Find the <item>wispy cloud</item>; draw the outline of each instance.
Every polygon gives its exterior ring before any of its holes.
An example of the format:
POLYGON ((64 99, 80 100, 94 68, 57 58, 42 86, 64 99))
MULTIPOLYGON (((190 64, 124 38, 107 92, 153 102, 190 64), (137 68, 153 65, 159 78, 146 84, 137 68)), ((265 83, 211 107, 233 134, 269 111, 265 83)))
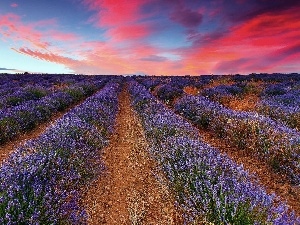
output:
POLYGON ((129 2, 125 0, 82 0, 81 2, 85 7, 86 21, 80 21, 94 31, 93 35, 83 28, 82 31, 62 22, 60 17, 48 18, 38 21, 30 21, 28 17, 10 13, 0 15, 0 37, 11 46, 15 54, 22 54, 40 60, 62 65, 66 68, 77 73, 110 74, 132 74, 138 71, 144 74, 190 74, 195 75, 203 73, 250 73, 257 69, 263 72, 273 72, 287 68, 298 68, 294 65, 299 64, 300 5, 294 1, 288 0, 283 3, 279 0, 270 1, 256 0, 230 0, 226 1, 214 0, 210 1, 178 0, 133 0, 129 2))
POLYGON ((8 70, 13 71, 17 69, 2 68, 0 68, 0 71, 7 71, 8 70))
POLYGON ((150 55, 150 56, 139 59, 142 61, 146 61, 157 62, 163 62, 167 60, 167 58, 162 56, 152 55, 150 55))
POLYGON ((193 28, 198 26, 201 24, 203 17, 199 12, 191 10, 192 9, 179 7, 177 9, 172 12, 170 16, 171 20, 172 20, 188 28, 193 28))
POLYGON ((12 3, 10 6, 14 8, 18 7, 18 4, 16 3, 12 3))

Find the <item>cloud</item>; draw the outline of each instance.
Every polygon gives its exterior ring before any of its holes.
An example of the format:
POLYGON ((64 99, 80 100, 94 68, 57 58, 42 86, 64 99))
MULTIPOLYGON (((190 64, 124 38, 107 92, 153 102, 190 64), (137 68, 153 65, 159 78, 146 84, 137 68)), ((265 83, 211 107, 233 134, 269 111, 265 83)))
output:
POLYGON ((63 32, 56 29, 57 25, 57 21, 55 19, 45 20, 38 21, 30 23, 26 23, 22 22, 21 17, 15 14, 9 13, 10 14, 0 15, 0 33, 4 34, 9 40, 18 41, 22 41, 27 44, 31 44, 31 45, 39 48, 43 48, 45 50, 51 46, 51 41, 61 41, 65 43, 72 41, 78 41, 80 38, 80 36, 74 33, 67 32, 63 32))
POLYGON ((201 23, 203 18, 202 14, 201 14, 196 11, 192 11, 191 9, 185 8, 179 8, 177 9, 171 13, 170 18, 172 20, 188 28, 193 28, 199 26, 201 23))
POLYGON ((236 59, 228 61, 222 61, 218 62, 214 68, 214 71, 217 73, 242 73, 242 72, 245 68, 245 66, 249 65, 250 62, 251 64, 252 59, 248 58, 238 58, 240 59, 236 59))
POLYGON ((133 0, 129 2, 125 0, 112 1, 110 0, 83 0, 84 4, 88 7, 89 10, 95 12, 94 16, 90 20, 98 27, 107 29, 107 31, 105 35, 112 41, 118 42, 123 41, 130 41, 133 39, 140 39, 145 37, 151 34, 153 27, 149 22, 142 21, 148 16, 142 13, 141 9, 144 4, 150 0, 133 0))
POLYGON ((227 19, 234 23, 243 22, 250 20, 258 16, 265 14, 274 14, 272 15, 280 14, 284 11, 300 6, 300 2, 296 0, 285 0, 287 1, 277 0, 268 1, 266 0, 246 0, 242 1, 238 0, 228 0, 224 1, 214 0, 213 2, 218 4, 221 9, 219 13, 223 14, 223 19, 227 19))
MULTIPOLYGON (((281 11, 276 14, 272 13, 266 13, 260 14, 250 19, 237 23, 229 23, 224 25, 224 30, 220 30, 214 29, 208 32, 201 32, 201 30, 191 29, 187 31, 186 36, 187 40, 191 42, 191 46, 175 49, 174 54, 180 55, 182 60, 181 62, 188 73, 193 73, 200 69, 209 73, 242 73, 246 74, 254 71, 267 72, 275 72, 279 71, 290 72, 296 68, 297 62, 299 65, 300 47, 299 41, 300 31, 300 15, 299 13, 300 7, 296 7, 281 11)), ((243 2, 238 4, 244 4, 243 2)))
POLYGON ((79 62, 78 61, 70 58, 51 53, 44 53, 39 51, 33 50, 26 48, 22 48, 18 49, 12 48, 12 50, 19 53, 31 56, 31 57, 46 61, 51 62, 57 63, 59 64, 63 64, 67 66, 70 66, 75 64, 79 62))
POLYGON ((109 29, 106 34, 106 36, 110 38, 113 42, 129 40, 132 41, 137 39, 141 39, 148 35, 149 35, 152 33, 150 27, 145 26, 142 24, 135 24, 133 25, 127 25, 121 26, 117 28, 109 29))
POLYGON ((157 62, 163 62, 167 60, 167 58, 162 56, 152 55, 150 55, 150 56, 139 59, 142 61, 146 61, 157 62))
POLYGON ((59 30, 66 26, 59 24, 58 18, 32 22, 23 22, 23 17, 13 14, 0 15, 0 37, 11 45, 16 53, 37 59, 63 65, 76 73, 105 74, 133 74, 137 72, 147 74, 191 74, 195 75, 201 73, 251 73, 253 69, 267 72, 275 69, 282 70, 286 64, 291 69, 295 67, 299 57, 300 14, 298 13, 300 8, 291 6, 291 1, 287 0, 287 5, 283 6, 276 0, 272 3, 264 0, 230 0, 226 1, 218 0, 207 1, 181 0, 133 0, 129 2, 124 0, 77 0, 71 2, 83 2, 91 15, 88 26, 95 28, 91 38, 90 33, 77 30, 66 32, 59 30), (94 39, 98 31, 101 36, 101 41, 94 39), (89 41, 92 37, 94 41, 89 41))
POLYGON ((255 2, 254 0, 253 8, 247 13, 243 16, 241 14, 240 19, 251 19, 257 16, 268 13, 277 14, 285 10, 287 10, 291 8, 293 8, 300 5, 299 1, 295 0, 284 0, 286 1, 278 0, 267 1, 261 0, 256 0, 255 2))
POLYGON ((49 42, 45 41, 43 37, 43 33, 39 31, 32 26, 21 22, 21 18, 17 15, 13 14, 6 14, 0 16, 0 35, 2 32, 7 39, 11 41, 12 40, 16 42, 18 41, 27 42, 25 43, 41 48, 46 49, 50 46, 49 42))
POLYGON ((18 4, 16 3, 12 3, 10 6, 14 8, 18 7, 18 4))
POLYGON ((270 54, 270 58, 274 60, 281 60, 287 57, 289 57, 295 55, 300 55, 300 42, 297 43, 289 46, 284 47, 273 52, 271 56, 270 54))
POLYGON ((50 30, 46 32, 45 32, 51 39, 64 42, 73 41, 79 40, 80 38, 79 36, 73 33, 68 33, 55 30, 50 30))
POLYGON ((13 44, 15 48, 19 48, 23 46, 32 49, 41 49, 44 51, 57 50, 60 45, 64 46, 64 51, 69 48, 70 49, 79 42, 82 41, 82 37, 74 33, 68 32, 64 32, 57 29, 58 25, 56 19, 51 19, 32 22, 28 23, 23 22, 21 17, 15 14, 10 13, 8 14, 0 15, 0 36, 2 33, 2 38, 4 41, 8 41, 13 44))
POLYGON ((90 10, 96 12, 96 24, 100 26, 111 26, 122 25, 134 22, 144 17, 140 12, 141 7, 147 0, 134 0, 130 1, 130 3, 126 0, 110 1, 112 0, 84 0, 83 2, 87 5, 90 10))
POLYGON ((224 31, 220 30, 214 31, 208 33, 204 33, 204 34, 198 31, 192 30, 188 30, 187 33, 187 40, 192 42, 193 44, 193 46, 197 46, 205 44, 210 44, 226 36, 228 32, 223 30, 224 31))
POLYGON ((17 69, 2 68, 0 68, 0 72, 1 71, 13 70, 13 71, 17 69))

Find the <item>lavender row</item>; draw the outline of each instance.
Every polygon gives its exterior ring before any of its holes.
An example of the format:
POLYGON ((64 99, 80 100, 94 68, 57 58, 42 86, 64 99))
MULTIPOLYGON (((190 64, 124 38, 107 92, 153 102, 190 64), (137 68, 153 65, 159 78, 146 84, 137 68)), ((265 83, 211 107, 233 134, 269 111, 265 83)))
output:
POLYGON ((208 98, 201 96, 190 96, 186 95, 179 99, 174 106, 175 111, 188 119, 194 124, 202 128, 211 130, 220 137, 224 138, 227 142, 229 144, 243 150, 250 151, 252 154, 264 159, 267 163, 271 165, 275 172, 279 171, 287 175, 295 185, 299 185, 300 181, 300 164, 299 160, 300 156, 300 135, 298 132, 278 123, 267 117, 262 116, 252 112, 234 111, 223 106, 216 102, 212 102, 208 98))
MULTIPOLYGON (((299 82, 291 81, 287 81, 276 84, 269 84, 265 83, 260 87, 254 86, 248 83, 242 83, 231 85, 221 85, 211 88, 205 89, 202 91, 202 95, 208 97, 211 101, 216 101, 224 105, 228 105, 232 100, 237 99, 243 99, 245 94, 256 94, 260 95, 261 100, 257 102, 255 107, 256 108, 252 109, 261 114, 269 117, 279 122, 284 123, 291 128, 295 128, 300 129, 300 110, 299 106, 300 100, 299 82)), ((173 88, 176 90, 176 87, 173 88)))
POLYGON ((247 88, 246 86, 243 88, 235 84, 233 85, 221 85, 211 88, 209 88, 203 89, 201 94, 206 97, 213 101, 216 101, 220 103, 225 105, 229 103, 233 100, 238 98, 242 98, 244 93, 245 94, 246 94, 247 88))
MULTIPOLYGON (((0 85, 0 108, 3 108, 17 105, 27 100, 36 99, 43 97, 46 93, 45 92, 53 91, 56 86, 60 86, 65 84, 70 83, 70 78, 67 76, 62 76, 58 79, 53 75, 33 75, 27 76, 17 75, 19 76, 14 75, 4 76, 6 77, 1 76, 2 85, 0 85), (4 79, 5 83, 2 83, 4 79)), ((79 81, 79 80, 76 76, 72 83, 79 81)))
MULTIPOLYGON (((88 81, 92 82, 98 79, 97 76, 81 76, 54 74, 38 74, 24 75, 21 74, 17 75, 0 75, 0 95, 2 96, 7 93, 12 93, 17 90, 24 88, 28 86, 37 85, 41 86, 45 88, 52 89, 58 88, 61 86, 69 86, 75 84, 79 82, 88 81)), ((101 78, 107 78, 110 76, 101 76, 101 78)))
POLYGON ((225 155, 223 155, 216 149, 211 147, 203 142, 198 138, 196 129, 161 104, 143 87, 135 82, 130 83, 130 92, 132 96, 132 104, 139 115, 144 127, 147 139, 150 144, 150 153, 158 162, 170 182, 170 187, 175 193, 178 202, 183 209, 184 213, 185 224, 193 222, 211 222, 217 224, 263 224, 267 223, 278 224, 292 224, 299 223, 300 219, 295 217, 293 213, 289 214, 286 205, 282 203, 275 204, 277 198, 273 195, 268 195, 259 185, 249 180, 255 180, 242 167, 237 165, 225 155))
POLYGON ((35 101, 33 100, 25 102, 17 106, 0 111, 0 144, 3 144, 24 132, 29 131, 36 127, 39 123, 46 121, 56 112, 61 111, 65 109, 69 106, 93 94, 97 90, 101 87, 103 87, 106 82, 104 78, 101 82, 96 85, 92 83, 82 82, 75 85, 69 87, 64 90, 53 93, 35 101))
POLYGON ((289 84, 285 83, 274 85, 270 88, 266 89, 262 97, 261 101, 257 104, 256 109, 259 113, 266 115, 270 117, 275 120, 281 121, 281 122, 285 123, 292 128, 296 128, 296 129, 300 130, 300 82, 294 82, 291 84, 289 84))
POLYGON ((299 106, 287 106, 281 103, 274 102, 273 100, 269 99, 268 100, 264 100, 260 101, 256 107, 257 112, 264 115, 268 116, 273 119, 281 122, 286 124, 288 126, 295 129, 300 130, 300 110, 299 106))
POLYGON ((36 100, 40 99, 50 93, 50 90, 42 86, 34 85, 28 85, 30 86, 26 86, 26 87, 16 91, 15 92, 1 97, 0 102, 0 109, 4 109, 9 107, 16 106, 26 101, 31 100, 36 100))
MULTIPOLYGON (((42 86, 46 88, 50 88, 54 85, 65 83, 70 81, 70 77, 65 75, 58 76, 56 75, 42 75, 38 74, 40 75, 6 75, 7 76, 0 75, 0 87, 1 91, 0 92, 1 96, 7 93, 11 93, 15 90, 21 89, 27 86, 33 85, 37 85, 42 86)), ((74 77, 73 82, 73 83, 80 79, 77 79, 79 78, 72 76, 74 77)))
MULTIPOLYGON (((265 157, 275 170, 287 173, 295 184, 299 184, 299 169, 300 165, 299 158, 299 134, 291 130, 284 132, 284 140, 278 141, 274 141, 270 138, 280 139, 282 129, 277 127, 285 126, 293 128, 299 128, 300 123, 299 92, 299 82, 292 80, 278 83, 278 84, 265 83, 260 85, 256 85, 252 82, 244 83, 236 83, 232 85, 221 85, 211 88, 202 90, 202 94, 211 100, 227 105, 232 99, 241 98, 246 94, 258 94, 262 95, 264 99, 257 104, 255 110, 259 113, 268 117, 278 122, 278 125, 273 121, 263 117, 258 118, 255 113, 240 113, 230 110, 226 112, 225 108, 218 110, 218 103, 214 105, 204 101, 199 110, 203 109, 208 105, 212 106, 203 113, 203 117, 210 117, 212 121, 208 122, 209 118, 204 118, 205 121, 200 122, 201 128, 209 128, 209 123, 215 123, 217 127, 224 125, 225 129, 230 132, 230 135, 226 134, 222 134, 222 130, 220 136, 226 135, 229 143, 240 148, 245 149, 252 148, 255 152, 258 145, 245 147, 246 144, 252 145, 253 135, 257 137, 253 140, 264 142, 259 144, 258 149, 265 151, 271 151, 272 157, 267 156, 265 157), (258 140, 262 132, 253 133, 256 128, 252 126, 251 120, 255 121, 260 120, 260 124, 258 129, 264 129, 268 134, 268 140, 258 140), (245 121, 233 124, 227 122, 227 119, 238 118, 245 121), (278 156, 274 149, 270 150, 273 144, 281 146, 277 151, 282 153, 283 156, 278 156), (288 147, 281 145, 292 134, 291 140, 287 143, 288 147), (219 120, 223 120, 223 124, 219 124, 219 120), (277 136, 273 137, 274 129, 277 136), (212 112, 209 116, 204 114, 209 114, 207 111, 212 112), (223 114, 221 119, 219 114, 223 114), (282 148, 287 148, 283 152, 282 148), (244 123, 248 124, 246 128, 244 123), (235 131, 231 131, 234 127, 235 131), (280 164, 284 164, 279 168, 280 164), (233 138, 234 143, 231 142, 233 138)), ((173 82, 173 89, 170 87, 169 95, 177 91, 179 85, 173 82)), ((213 131, 223 129, 218 127, 212 129, 213 131)), ((166 97, 161 98, 158 94, 158 98, 165 101, 166 97)))
POLYGON ((65 115, 45 131, 41 136, 34 140, 29 141, 19 148, 16 151, 3 165, 0 170, 0 224, 86 224, 86 215, 85 210, 80 207, 79 201, 82 188, 87 185, 100 174, 103 168, 101 161, 99 152, 108 142, 108 135, 112 133, 113 126, 118 107, 117 97, 119 84, 110 82, 101 91, 90 97, 83 103, 75 108, 65 115))

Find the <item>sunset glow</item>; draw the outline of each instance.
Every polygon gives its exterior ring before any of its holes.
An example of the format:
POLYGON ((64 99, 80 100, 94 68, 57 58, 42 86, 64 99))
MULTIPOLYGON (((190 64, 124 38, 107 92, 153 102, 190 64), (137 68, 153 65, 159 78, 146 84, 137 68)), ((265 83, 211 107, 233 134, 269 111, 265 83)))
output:
POLYGON ((0 73, 13 73, 27 71, 33 73, 65 73, 88 74, 121 74, 176 75, 227 74, 238 73, 242 74, 266 72, 268 73, 279 72, 283 73, 300 72, 300 1, 230 0, 226 1, 214 0, 210 1, 178 0, 57 0, 48 1, 30 0, 26 1, 16 0, 1 0, 0 5, 0 73))

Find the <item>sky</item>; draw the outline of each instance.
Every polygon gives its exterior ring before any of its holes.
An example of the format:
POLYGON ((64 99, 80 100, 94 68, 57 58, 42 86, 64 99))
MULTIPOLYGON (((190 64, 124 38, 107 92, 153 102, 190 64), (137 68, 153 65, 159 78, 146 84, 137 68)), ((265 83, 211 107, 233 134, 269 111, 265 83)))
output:
POLYGON ((265 73, 285 73, 300 72, 300 0, 171 0, 0 0, 0 73, 16 73, 20 72, 43 73, 107 74, 170 75, 234 74, 265 73))

